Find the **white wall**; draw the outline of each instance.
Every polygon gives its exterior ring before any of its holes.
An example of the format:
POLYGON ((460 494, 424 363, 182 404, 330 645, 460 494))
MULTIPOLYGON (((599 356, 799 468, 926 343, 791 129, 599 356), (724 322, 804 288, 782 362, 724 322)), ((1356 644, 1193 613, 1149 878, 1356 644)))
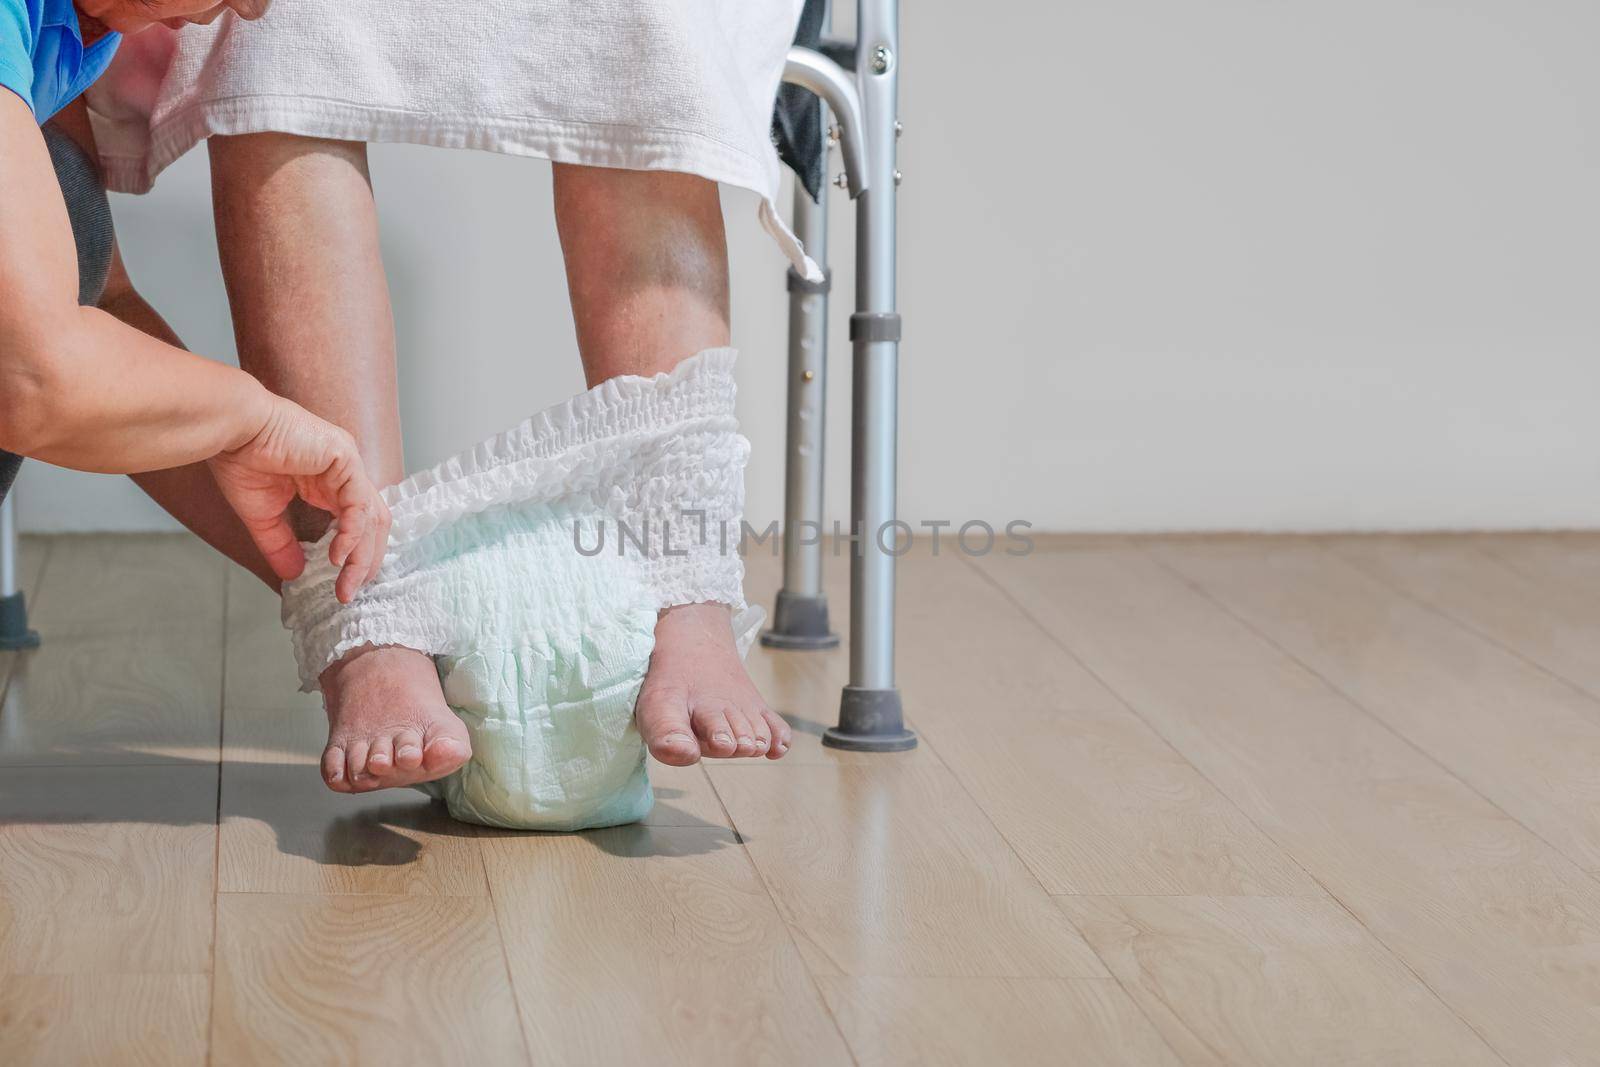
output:
MULTIPOLYGON (((1600 6, 1576 0, 1348 0, 1340 4, 1128 0, 1087 4, 905 5, 903 43, 902 510, 908 519, 1019 518, 1053 529, 1502 527, 1600 525, 1600 135, 1600 6)), ((429 463, 580 387, 542 162, 384 145, 373 156, 399 327, 408 457, 429 463)), ((211 235, 203 152, 165 174, 154 195, 117 201, 118 221, 140 284, 197 349, 232 352, 211 235)), ((742 405, 755 450, 749 481, 750 517, 763 522, 781 510, 784 265, 754 225, 751 197, 729 193, 737 341, 744 350, 742 405)), ((154 513, 118 482, 35 470, 24 479, 23 522, 33 528, 148 525, 154 513)), ((835 305, 830 509, 847 514, 847 308, 835 305)), ((848 207, 833 193, 838 292, 850 294, 848 207)))

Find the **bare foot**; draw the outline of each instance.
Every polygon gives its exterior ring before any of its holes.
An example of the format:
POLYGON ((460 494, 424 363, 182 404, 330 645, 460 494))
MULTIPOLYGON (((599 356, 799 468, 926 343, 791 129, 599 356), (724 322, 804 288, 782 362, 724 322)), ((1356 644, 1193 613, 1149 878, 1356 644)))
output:
POLYGON ((637 723, 653 756, 663 763, 679 766, 691 765, 703 756, 721 758, 765 755, 768 759, 779 759, 791 745, 791 728, 761 697, 745 670, 734 641, 729 607, 718 604, 697 604, 672 607, 660 616, 655 632, 655 648, 636 706, 637 723))
POLYGON ((341 792, 361 792, 420 783, 443 777, 460 767, 472 754, 467 728, 445 703, 435 666, 428 656, 408 648, 389 646, 355 650, 323 672, 320 679, 330 723, 329 740, 321 761, 322 776, 329 788, 341 792))

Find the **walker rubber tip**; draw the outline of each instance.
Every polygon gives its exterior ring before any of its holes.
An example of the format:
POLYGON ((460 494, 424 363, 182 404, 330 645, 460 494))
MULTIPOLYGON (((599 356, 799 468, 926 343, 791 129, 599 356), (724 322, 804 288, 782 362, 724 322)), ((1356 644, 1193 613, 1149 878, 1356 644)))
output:
POLYGON ((24 650, 40 647, 40 635, 28 627, 24 593, 19 591, 8 596, 0 597, 0 651, 24 650))
POLYGON ((797 595, 780 589, 775 603, 772 627, 760 634, 760 642, 765 647, 787 650, 818 650, 836 648, 840 643, 840 637, 830 629, 826 597, 797 595))
POLYGON ((847 751, 870 752, 899 752, 915 748, 918 742, 916 734, 904 726, 900 694, 896 688, 876 689, 847 686, 842 690, 838 725, 825 730, 822 739, 823 746, 847 751))
POLYGON ((824 746, 845 751, 872 752, 896 752, 912 750, 917 747, 918 739, 913 731, 906 729, 890 734, 856 734, 843 732, 837 726, 825 729, 821 742, 824 746))

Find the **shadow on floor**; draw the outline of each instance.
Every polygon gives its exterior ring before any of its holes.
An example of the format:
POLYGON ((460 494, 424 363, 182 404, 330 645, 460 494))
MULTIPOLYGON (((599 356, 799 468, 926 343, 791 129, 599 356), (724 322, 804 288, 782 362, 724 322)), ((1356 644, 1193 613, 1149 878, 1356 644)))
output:
MULTIPOLYGON (((229 760, 219 786, 218 763, 192 759, 153 760, 141 753, 111 744, 57 753, 58 764, 0 767, 0 826, 117 824, 216 825, 220 814, 224 825, 253 821, 272 828, 278 851, 334 867, 400 866, 414 862, 427 850, 429 839, 494 836, 569 836, 486 828, 453 820, 443 805, 407 788, 356 795, 336 794, 326 789, 312 765, 229 760)), ((684 855, 686 841, 703 852, 731 846, 733 834, 675 834, 669 847, 655 826, 638 825, 580 832, 576 836, 613 855, 641 858, 656 854, 684 855)), ((726 829, 673 807, 682 790, 657 788, 656 816, 676 828, 726 829)))

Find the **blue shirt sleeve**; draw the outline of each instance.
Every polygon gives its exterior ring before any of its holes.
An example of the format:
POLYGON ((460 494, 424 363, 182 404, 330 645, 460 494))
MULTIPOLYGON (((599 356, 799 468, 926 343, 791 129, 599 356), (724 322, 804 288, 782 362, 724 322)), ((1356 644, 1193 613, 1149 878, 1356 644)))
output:
POLYGON ((37 28, 37 8, 31 10, 27 0, 0 0, 0 86, 13 92, 33 109, 33 63, 32 56, 36 42, 37 28))

